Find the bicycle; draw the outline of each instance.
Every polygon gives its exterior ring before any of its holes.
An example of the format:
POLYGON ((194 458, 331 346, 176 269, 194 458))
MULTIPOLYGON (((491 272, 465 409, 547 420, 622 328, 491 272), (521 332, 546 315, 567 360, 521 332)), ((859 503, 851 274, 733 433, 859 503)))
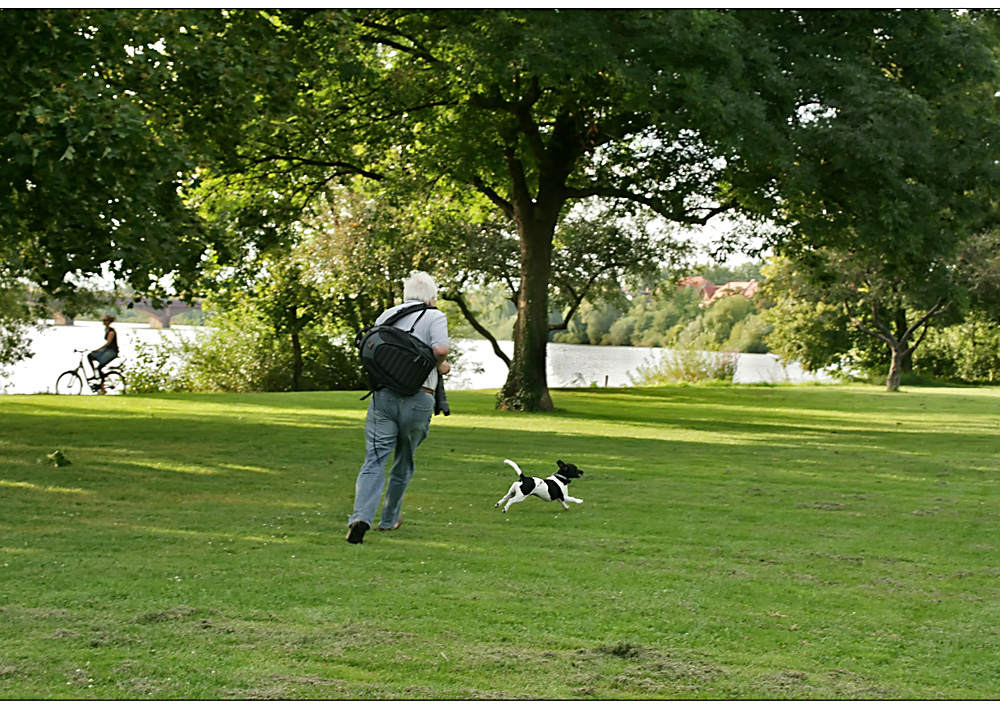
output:
POLYGON ((91 365, 92 374, 87 375, 86 355, 90 350, 73 350, 81 354, 79 365, 75 369, 64 372, 57 377, 55 388, 56 394, 78 395, 83 393, 85 381, 92 393, 101 394, 116 395, 125 393, 126 387, 125 378, 118 366, 106 366, 100 370, 95 371, 91 365))

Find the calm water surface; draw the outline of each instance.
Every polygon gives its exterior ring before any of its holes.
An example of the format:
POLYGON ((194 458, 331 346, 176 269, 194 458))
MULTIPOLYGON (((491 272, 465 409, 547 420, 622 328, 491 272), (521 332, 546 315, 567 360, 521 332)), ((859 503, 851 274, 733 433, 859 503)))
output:
MULTIPOLYGON (((551 343, 548 349, 548 382, 551 387, 630 386, 638 368, 657 360, 669 351, 661 348, 605 347, 551 343)), ((0 392, 12 394, 51 393, 58 373, 76 367, 81 356, 73 350, 99 348, 103 343, 103 325, 99 322, 77 321, 74 326, 52 326, 33 332, 33 357, 11 368, 8 378, 0 379, 0 392)), ((479 340, 459 340, 454 344, 463 354, 461 365, 455 367, 448 379, 448 389, 499 389, 506 379, 506 366, 493 353, 489 343, 479 340)), ((829 381, 829 376, 805 373, 798 365, 781 366, 773 355, 740 354, 734 379, 738 383, 767 383, 829 381)), ((175 326, 163 331, 142 324, 115 323, 121 355, 126 358, 133 356, 137 342, 155 343, 165 338, 191 337, 198 328, 187 326, 175 326)), ((509 357, 513 351, 513 342, 501 341, 501 347, 509 357)))

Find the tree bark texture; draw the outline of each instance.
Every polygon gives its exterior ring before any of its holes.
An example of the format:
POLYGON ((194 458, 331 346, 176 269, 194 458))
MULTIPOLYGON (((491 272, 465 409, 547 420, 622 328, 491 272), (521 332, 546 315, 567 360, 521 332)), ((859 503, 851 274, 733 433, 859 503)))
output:
POLYGON ((553 236, 558 212, 546 214, 532 204, 531 214, 518 214, 516 219, 520 235, 520 270, 521 284, 518 292, 517 315, 513 331, 514 354, 508 376, 499 398, 498 407, 505 410, 529 411, 552 410, 553 404, 548 390, 546 367, 546 350, 550 331, 548 319, 548 290, 551 274, 553 236))
POLYGON ((890 346, 891 354, 891 358, 890 367, 886 382, 887 391, 892 392, 898 391, 901 385, 901 376, 903 372, 903 359, 911 350, 904 350, 899 342, 894 343, 896 344, 890 346))
MULTIPOLYGON (((299 330, 297 325, 293 325, 290 335, 293 360, 292 363, 292 391, 300 391, 303 368, 303 356, 299 330)), ((297 322, 297 308, 292 306, 291 311, 293 324, 297 322)))

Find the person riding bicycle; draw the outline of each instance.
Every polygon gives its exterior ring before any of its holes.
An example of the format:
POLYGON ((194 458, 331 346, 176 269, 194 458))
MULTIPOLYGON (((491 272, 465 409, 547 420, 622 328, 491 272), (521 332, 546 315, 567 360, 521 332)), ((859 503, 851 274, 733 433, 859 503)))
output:
MULTIPOLYGON (((100 318, 105 327, 105 343, 102 347, 92 351, 87 355, 90 363, 94 370, 95 374, 103 379, 102 374, 102 370, 105 365, 117 357, 119 352, 118 348, 117 333, 110 325, 116 320, 113 315, 107 314, 100 318)), ((104 393, 103 383, 102 385, 102 393, 104 393)))

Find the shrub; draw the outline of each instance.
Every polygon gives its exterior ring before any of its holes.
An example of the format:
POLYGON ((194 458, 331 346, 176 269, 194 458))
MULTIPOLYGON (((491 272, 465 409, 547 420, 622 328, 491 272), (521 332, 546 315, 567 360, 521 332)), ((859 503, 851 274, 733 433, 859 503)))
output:
POLYGON ((937 380, 975 384, 994 384, 1000 380, 1000 327, 997 323, 971 316, 963 323, 932 332, 914 355, 914 369, 937 380))
POLYGON ((733 352, 711 352, 692 349, 681 349, 666 352, 658 359, 651 357, 636 369, 636 375, 628 374, 632 384, 636 386, 655 386, 681 382, 688 383, 707 381, 718 381, 731 382, 735 373, 737 364, 737 354, 733 352))
POLYGON ((11 277, 4 270, 0 270, 0 375, 5 374, 7 366, 32 356, 30 345, 30 331, 35 321, 26 302, 26 288, 11 277))
MULTIPOLYGON (((239 393, 289 390, 293 389, 292 354, 286 341, 278 336, 259 311, 248 307, 240 307, 212 317, 210 325, 188 339, 165 340, 156 344, 139 343, 135 358, 127 365, 130 390, 137 393, 186 391, 239 393)), ((304 390, 355 390, 367 388, 367 383, 353 347, 353 339, 318 328, 309 328, 300 334, 304 363, 300 386, 304 390)))
POLYGON ((135 355, 120 366, 126 375, 128 383, 128 391, 132 393, 152 393, 190 391, 191 386, 184 373, 184 365, 188 358, 190 350, 196 346, 190 339, 181 339, 173 340, 165 339, 158 343, 137 342, 135 346, 135 355))

